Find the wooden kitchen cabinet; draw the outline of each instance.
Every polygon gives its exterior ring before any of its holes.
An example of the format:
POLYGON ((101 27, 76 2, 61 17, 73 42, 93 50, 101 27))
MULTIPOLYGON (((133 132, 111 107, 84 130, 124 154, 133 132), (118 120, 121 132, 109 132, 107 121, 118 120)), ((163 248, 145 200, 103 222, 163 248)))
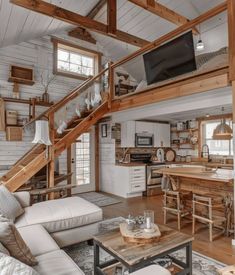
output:
POLYGON ((170 124, 155 123, 154 128, 154 147, 169 147, 171 146, 170 137, 170 124))
POLYGON ((135 121, 127 121, 122 123, 121 124, 121 147, 135 147, 135 141, 136 125, 135 121))
POLYGON ((154 125, 155 123, 148 122, 136 121, 136 133, 153 134, 154 132, 154 125))

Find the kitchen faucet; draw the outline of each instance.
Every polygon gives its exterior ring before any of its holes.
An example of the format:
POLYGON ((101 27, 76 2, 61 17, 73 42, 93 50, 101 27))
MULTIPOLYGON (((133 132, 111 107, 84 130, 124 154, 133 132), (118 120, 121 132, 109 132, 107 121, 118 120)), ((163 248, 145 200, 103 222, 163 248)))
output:
POLYGON ((207 144, 203 144, 202 147, 201 156, 202 158, 207 157, 208 158, 208 162, 210 162, 211 161, 209 151, 209 146, 207 144))

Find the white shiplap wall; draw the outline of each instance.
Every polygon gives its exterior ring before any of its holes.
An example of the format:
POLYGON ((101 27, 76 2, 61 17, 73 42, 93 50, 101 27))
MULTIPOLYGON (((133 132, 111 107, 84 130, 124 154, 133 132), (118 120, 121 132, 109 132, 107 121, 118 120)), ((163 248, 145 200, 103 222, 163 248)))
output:
MULTIPOLYGON (((41 81, 41 74, 50 75, 52 74, 53 57, 53 48, 49 36, 38 38, 38 39, 3 48, 0 48, 0 95, 10 97, 12 96, 13 84, 8 82, 10 65, 12 64, 30 67, 34 68, 35 84, 32 86, 20 85, 20 98, 27 99, 31 97, 41 96, 44 91, 41 81)), ((12 165, 26 152, 32 147, 31 142, 33 138, 33 133, 28 131, 24 133, 23 142, 7 142, 5 132, 0 132, 0 169, 12 165)), ((68 93, 82 81, 71 78, 67 78, 57 75, 49 87, 50 100, 56 102, 68 93)), ((104 51, 101 46, 92 44, 67 37, 66 33, 61 33, 54 36, 61 38, 66 39, 81 46, 102 52, 104 51)), ((17 110, 18 112, 19 118, 28 117, 28 105, 12 103, 6 103, 6 109, 11 110, 17 110)), ((60 166, 63 172, 64 161, 64 157, 62 156, 60 166)), ((37 114, 41 113, 45 108, 41 107, 37 107, 37 114)), ((103 56, 102 62, 107 62, 106 58, 103 56)), ((2 174, 0 170, 0 175, 2 174)))

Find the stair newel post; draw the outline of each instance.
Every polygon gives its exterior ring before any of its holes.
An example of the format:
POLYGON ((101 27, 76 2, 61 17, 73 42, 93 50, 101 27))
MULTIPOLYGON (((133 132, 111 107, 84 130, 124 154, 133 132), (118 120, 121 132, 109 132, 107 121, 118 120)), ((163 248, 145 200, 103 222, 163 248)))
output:
MULTIPOLYGON (((48 188, 50 188, 54 187, 54 172, 55 168, 54 157, 54 140, 55 136, 54 125, 54 112, 53 112, 49 114, 49 124, 50 138, 52 145, 48 146, 48 154, 49 162, 47 168, 47 176, 48 188)), ((54 198, 54 192, 51 192, 49 195, 49 200, 55 199, 54 198)))
POLYGON ((114 68, 112 66, 113 62, 109 62, 109 72, 108 70, 109 76, 109 93, 108 108, 111 109, 112 100, 114 99, 114 68))

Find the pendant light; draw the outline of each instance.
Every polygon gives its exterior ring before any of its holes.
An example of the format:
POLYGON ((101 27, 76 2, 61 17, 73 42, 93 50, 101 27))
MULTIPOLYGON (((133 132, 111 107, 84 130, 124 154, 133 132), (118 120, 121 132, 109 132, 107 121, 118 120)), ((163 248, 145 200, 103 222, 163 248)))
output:
POLYGON ((201 38, 201 33, 200 24, 199 27, 199 39, 196 45, 196 50, 199 51, 203 51, 205 48, 205 46, 201 38))
MULTIPOLYGON (((232 134, 233 132, 231 128, 226 122, 225 118, 224 117, 221 121, 221 123, 217 125, 217 126, 214 130, 212 139, 213 138, 215 140, 228 140, 232 139, 232 134)), ((224 107, 222 107, 222 112, 224 111, 224 107)))
POLYGON ((32 143, 36 143, 43 144, 48 145, 46 146, 52 145, 49 134, 49 125, 48 120, 37 120, 36 123, 35 136, 33 141, 32 142, 32 143))

